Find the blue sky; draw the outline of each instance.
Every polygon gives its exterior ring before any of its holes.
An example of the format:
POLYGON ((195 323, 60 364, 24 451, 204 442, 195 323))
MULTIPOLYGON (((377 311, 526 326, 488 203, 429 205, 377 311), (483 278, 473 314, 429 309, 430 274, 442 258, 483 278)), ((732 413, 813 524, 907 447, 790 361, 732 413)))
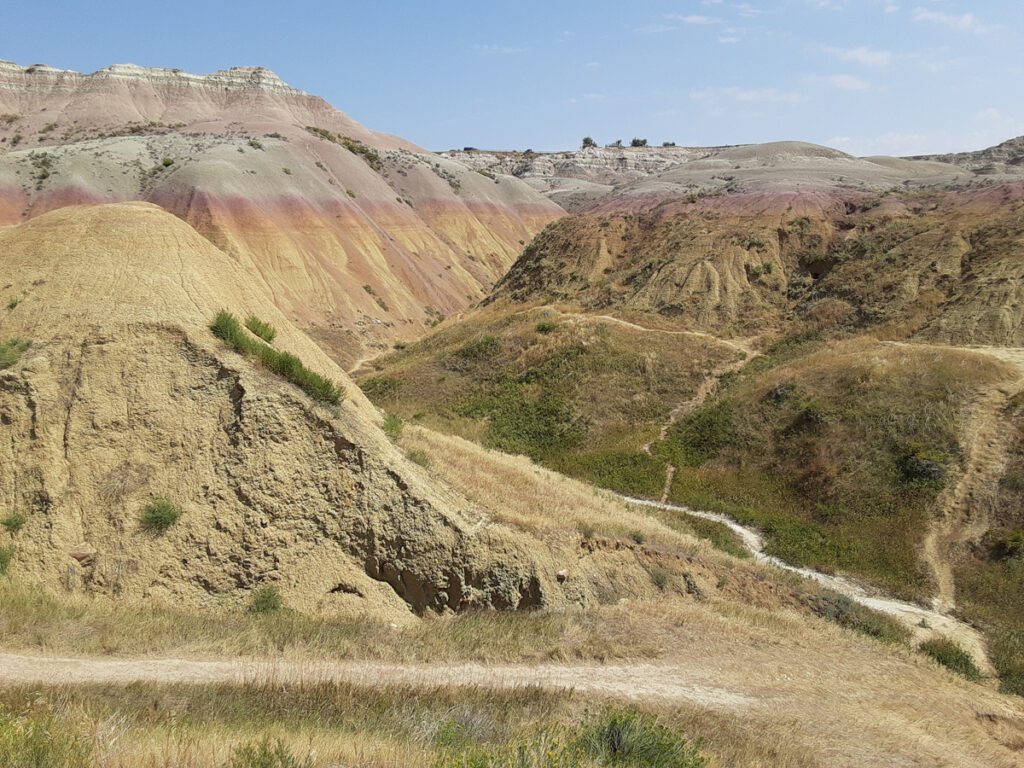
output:
POLYGON ((0 3, 0 58, 88 71, 116 62, 176 67, 199 73, 241 64, 268 66, 291 84, 321 96, 372 128, 395 133, 434 150, 465 146, 546 150, 575 147, 584 134, 603 142, 638 137, 698 146, 801 138, 860 154, 904 154, 981 148, 1024 133, 1024 4, 1021 0, 701 0, 606 2, 602 0, 435 1, 235 2, 181 0, 171 3, 113 0, 40 0, 0 3))

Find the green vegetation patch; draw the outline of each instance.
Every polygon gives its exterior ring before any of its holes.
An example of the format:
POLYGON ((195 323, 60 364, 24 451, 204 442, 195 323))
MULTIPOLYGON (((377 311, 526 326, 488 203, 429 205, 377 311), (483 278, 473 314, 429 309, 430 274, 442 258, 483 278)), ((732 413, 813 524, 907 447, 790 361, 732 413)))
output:
POLYGON ((8 768, 92 768, 96 765, 92 743, 84 734, 80 734, 58 722, 52 714, 37 713, 21 715, 15 715, 0 709, 0 764, 8 768))
POLYGON ((876 611, 871 610, 838 593, 825 592, 812 600, 811 607, 816 614, 845 628, 853 630, 886 643, 901 644, 909 641, 911 633, 897 621, 876 611))
POLYGON ((5 575, 8 571, 14 555, 14 551, 13 547, 8 546, 4 547, 0 547, 0 575, 5 575))
POLYGON ((272 585, 265 585, 257 588, 252 594, 249 606, 250 613, 263 614, 272 613, 282 610, 284 606, 283 599, 278 588, 272 585))
POLYGON ((254 315, 250 315, 245 322, 245 326, 254 334, 268 343, 272 343, 276 336, 276 330, 271 324, 261 320, 254 315))
POLYGON ((356 139, 334 133, 326 129, 306 125, 305 130, 314 135, 326 140, 344 147, 349 151, 359 156, 376 172, 381 172, 384 168, 383 160, 378 152, 356 139))
POLYGON ((143 528, 154 533, 164 533, 179 520, 182 514, 181 508, 165 498, 159 497, 151 500, 144 506, 140 514, 140 522, 143 528))
POLYGON ((305 367, 301 360, 293 354, 276 350, 246 333, 236 317, 227 311, 220 311, 210 326, 212 333, 241 355, 257 360, 264 367, 299 387, 315 400, 335 404, 339 403, 343 398, 343 392, 337 384, 305 367))
POLYGON ((8 368, 14 365, 20 357, 30 346, 31 342, 27 340, 17 339, 0 340, 0 370, 8 368))
POLYGON ((969 655, 953 642, 944 638, 935 638, 924 642, 919 646, 919 650, 931 657, 939 663, 944 666, 969 680, 976 681, 981 679, 981 673, 969 655))
POLYGON ((0 525, 9 533, 13 535, 19 532, 27 521, 27 516, 22 513, 13 513, 0 520, 0 525))

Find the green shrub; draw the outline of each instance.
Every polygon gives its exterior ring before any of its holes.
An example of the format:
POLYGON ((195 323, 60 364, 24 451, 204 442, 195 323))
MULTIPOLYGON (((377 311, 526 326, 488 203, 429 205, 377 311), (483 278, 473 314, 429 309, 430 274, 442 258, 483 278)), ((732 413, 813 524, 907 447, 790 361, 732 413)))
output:
POLYGON ((988 532, 982 542, 987 545, 991 557, 996 560, 1002 561, 1020 559, 1024 559, 1024 530, 998 530, 988 532))
POLYGON ((701 768, 707 764, 703 757, 681 737, 652 717, 625 710, 610 709, 591 718, 584 726, 580 744, 587 756, 602 766, 626 766, 638 768, 701 768))
POLYGON ((166 531, 180 519, 183 510, 165 498, 160 497, 150 500, 143 508, 139 517, 143 528, 152 532, 161 533, 166 531))
POLYGON ((253 593, 250 600, 249 611, 253 613, 262 614, 275 612, 281 610, 284 606, 283 599, 277 587, 272 585, 265 585, 257 588, 253 593))
POLYGON ((271 324, 261 320, 254 315, 250 315, 245 322, 245 326, 254 334, 268 343, 272 343, 276 336, 276 330, 271 324))
POLYGON ((981 680, 982 674, 969 655, 953 642, 944 638, 934 638, 924 642, 919 646, 919 650, 931 657, 940 664, 972 681, 981 680))
POLYGON ((404 426, 404 422, 402 418, 395 414, 387 414, 384 419, 383 430, 389 439, 393 442, 397 442, 401 435, 404 426))
POLYGON ((0 547, 0 575, 4 575, 7 573, 14 555, 14 551, 13 547, 8 546, 4 547, 0 547))
POLYGON ((174 164, 175 160, 171 158, 164 158, 162 161, 162 166, 166 168, 171 166, 174 164))
POLYGON ((238 747, 233 751, 229 768, 313 768, 314 762, 311 756, 301 759, 295 756, 287 746, 280 739, 273 743, 268 739, 264 739, 259 742, 242 745, 238 747))
POLYGON ((0 341, 0 370, 8 368, 14 365, 20 357, 30 346, 31 342, 19 339, 9 339, 5 341, 0 341))
POLYGON ((643 544, 646 540, 646 536, 643 532, 636 530, 629 532, 629 536, 632 541, 639 545, 643 544))
POLYGON ((19 299, 13 298, 8 302, 7 306, 8 310, 12 310, 16 308, 19 303, 19 299))
POLYGON ((21 530, 21 529, 27 521, 27 516, 21 513, 12 513, 2 520, 0 523, 7 532, 13 535, 21 530))
POLYGON ((90 740, 75 733, 62 723, 58 722, 50 715, 15 716, 0 710, 0 764, 6 768, 92 768, 95 764, 90 740))
POLYGON ((262 366, 286 379, 300 388, 315 400, 336 404, 342 400, 343 393, 340 387, 328 379, 306 368, 299 358, 290 353, 278 351, 246 334, 238 320, 233 314, 222 310, 216 316, 210 328, 214 335, 240 354, 257 360, 262 366))
POLYGON ((536 326, 536 332, 543 334, 547 334, 552 332, 558 328, 558 324, 552 321, 541 321, 536 326))

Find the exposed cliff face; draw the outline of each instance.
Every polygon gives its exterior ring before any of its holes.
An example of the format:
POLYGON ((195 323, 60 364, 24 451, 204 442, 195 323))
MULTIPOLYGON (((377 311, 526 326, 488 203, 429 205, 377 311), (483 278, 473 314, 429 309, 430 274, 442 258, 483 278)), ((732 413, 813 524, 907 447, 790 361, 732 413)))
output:
POLYGON ((1024 137, 1018 137, 981 151, 956 153, 942 155, 922 156, 914 159, 931 160, 958 165, 978 175, 989 177, 1017 177, 1024 176, 1024 137))
POLYGON ((419 335, 428 324, 483 297, 536 232, 563 212, 514 177, 483 175, 396 138, 372 132, 318 98, 288 86, 266 69, 238 68, 206 76, 120 65, 87 75, 44 67, 23 67, 0 62, 0 225, 15 223, 70 204, 150 200, 183 219, 257 275, 277 306, 347 365, 371 349, 419 335))

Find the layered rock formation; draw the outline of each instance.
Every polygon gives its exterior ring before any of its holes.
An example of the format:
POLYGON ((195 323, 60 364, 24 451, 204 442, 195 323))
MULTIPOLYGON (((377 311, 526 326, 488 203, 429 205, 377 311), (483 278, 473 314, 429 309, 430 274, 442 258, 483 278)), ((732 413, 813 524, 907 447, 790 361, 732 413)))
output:
POLYGON ((0 62, 0 225, 15 223, 67 205, 142 200, 154 202, 186 221, 251 272, 285 313, 346 364, 397 339, 418 336, 428 324, 481 298, 536 232, 563 212, 514 177, 479 174, 454 161, 434 156, 403 140, 369 130, 316 97, 290 87, 264 68, 237 68, 208 75, 193 75, 174 70, 116 66, 88 75, 42 66, 22 67, 0 62))
POLYGON ((23 521, 5 534, 4 550, 15 553, 10 569, 20 580, 54 590, 210 607, 243 605, 253 587, 276 586, 290 605, 303 610, 369 612, 398 618, 409 613, 475 607, 522 608, 560 601, 552 589, 555 569, 534 540, 489 522, 465 500, 409 462, 375 427, 376 412, 333 362, 277 310, 244 269, 185 224, 154 205, 135 203, 59 210, 0 231, 0 278, 5 306, 0 323, 0 342, 23 339, 32 343, 0 376, 0 510, 23 521), (207 327, 222 307, 243 318, 252 313, 277 328, 274 348, 297 355, 308 367, 349 389, 340 406, 317 405, 297 387, 229 350, 207 327), (180 506, 181 519, 162 533, 145 529, 139 511, 156 496, 180 506))

